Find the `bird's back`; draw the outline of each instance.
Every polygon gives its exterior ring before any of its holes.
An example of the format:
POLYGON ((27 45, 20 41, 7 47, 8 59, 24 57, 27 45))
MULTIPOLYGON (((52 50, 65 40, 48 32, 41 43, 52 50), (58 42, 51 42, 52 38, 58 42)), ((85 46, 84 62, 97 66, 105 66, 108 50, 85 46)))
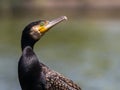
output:
POLYGON ((61 74, 55 71, 48 68, 47 66, 43 65, 42 70, 45 76, 46 82, 46 90, 81 90, 81 88, 71 80, 65 77, 61 74))
POLYGON ((81 90, 80 87, 71 80, 67 78, 55 71, 51 69, 42 63, 40 62, 39 61, 37 57, 30 47, 26 47, 23 52, 23 54, 21 58, 20 57, 19 66, 19 78, 22 89, 23 90, 81 90))

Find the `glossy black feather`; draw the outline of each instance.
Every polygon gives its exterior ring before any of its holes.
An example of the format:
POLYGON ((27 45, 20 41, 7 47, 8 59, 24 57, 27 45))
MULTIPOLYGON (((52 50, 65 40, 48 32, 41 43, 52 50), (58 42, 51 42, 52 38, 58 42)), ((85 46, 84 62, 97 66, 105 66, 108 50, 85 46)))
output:
POLYGON ((19 62, 18 69, 19 80, 22 88, 22 90, 45 90, 45 83, 46 81, 44 77, 45 77, 43 73, 42 72, 42 64, 41 66, 36 56, 32 50, 32 48, 28 46, 23 50, 23 52, 19 62))

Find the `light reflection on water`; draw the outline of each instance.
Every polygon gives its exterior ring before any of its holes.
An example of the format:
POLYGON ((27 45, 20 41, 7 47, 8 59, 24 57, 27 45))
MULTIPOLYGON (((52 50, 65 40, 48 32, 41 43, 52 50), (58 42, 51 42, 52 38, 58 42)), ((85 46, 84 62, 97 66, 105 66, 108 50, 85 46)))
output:
MULTIPOLYGON (((60 31, 56 31, 54 30, 48 33, 35 47, 35 51, 40 59, 51 68, 61 73, 70 78, 79 84, 83 89, 84 90, 119 90, 118 87, 120 84, 120 70, 119 72, 120 64, 120 21, 116 20, 116 21, 105 20, 107 21, 101 20, 97 21, 88 21, 90 22, 84 21, 84 22, 83 26, 78 24, 82 23, 78 21, 72 24, 76 25, 76 30, 74 30, 73 26, 66 25, 64 26, 60 25, 63 27, 60 31), (62 31, 65 27, 66 31, 62 31), (69 26, 70 28, 66 28, 69 26)), ((20 44, 18 40, 17 41, 15 37, 11 37, 12 33, 11 34, 7 36, 7 38, 11 38, 12 42, 8 40, 9 41, 7 44, 7 39, 0 39, 3 40, 0 46, 1 50, 0 55, 0 87, 4 90, 9 90, 7 89, 16 90, 20 90, 19 81, 18 83, 17 74, 17 63, 21 53, 20 50, 20 44)), ((59 26, 53 29, 57 29, 61 26, 59 26)), ((17 30, 14 35, 12 36, 16 36, 16 35, 17 30)), ((17 39, 20 39, 19 36, 17 39)))

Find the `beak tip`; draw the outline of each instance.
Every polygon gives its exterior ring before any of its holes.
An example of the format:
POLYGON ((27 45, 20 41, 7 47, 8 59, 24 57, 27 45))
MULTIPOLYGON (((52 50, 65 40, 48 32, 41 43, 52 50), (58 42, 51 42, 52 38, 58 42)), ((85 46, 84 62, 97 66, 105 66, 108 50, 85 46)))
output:
POLYGON ((61 17, 65 20, 68 20, 67 16, 63 16, 61 17))

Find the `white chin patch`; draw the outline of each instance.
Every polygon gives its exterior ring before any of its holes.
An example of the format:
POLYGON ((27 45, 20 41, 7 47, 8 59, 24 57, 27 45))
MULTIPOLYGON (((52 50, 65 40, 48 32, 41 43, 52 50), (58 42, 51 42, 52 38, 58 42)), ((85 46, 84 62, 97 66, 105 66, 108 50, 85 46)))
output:
POLYGON ((37 27, 33 27, 30 32, 31 37, 36 40, 40 39, 40 38, 42 34, 38 29, 37 27))

